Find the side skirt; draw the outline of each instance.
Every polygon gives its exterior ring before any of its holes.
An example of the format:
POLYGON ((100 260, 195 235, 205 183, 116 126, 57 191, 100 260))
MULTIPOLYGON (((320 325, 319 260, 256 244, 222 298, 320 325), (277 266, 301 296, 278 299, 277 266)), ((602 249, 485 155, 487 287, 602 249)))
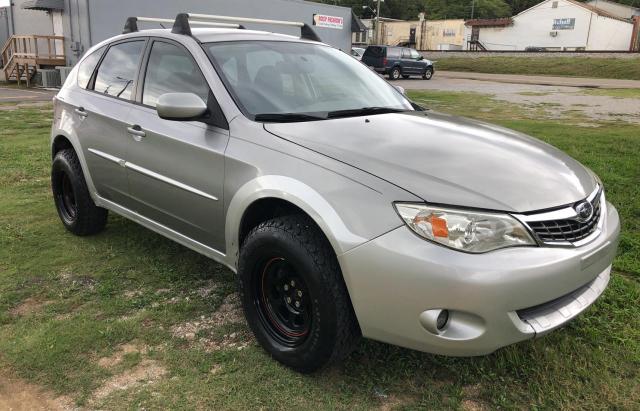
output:
POLYGON ((237 272, 236 267, 232 266, 227 260, 227 256, 219 251, 192 239, 170 228, 158 223, 127 208, 121 206, 111 201, 94 194, 96 205, 108 209, 153 231, 161 235, 212 259, 217 262, 226 266, 235 273, 237 272))

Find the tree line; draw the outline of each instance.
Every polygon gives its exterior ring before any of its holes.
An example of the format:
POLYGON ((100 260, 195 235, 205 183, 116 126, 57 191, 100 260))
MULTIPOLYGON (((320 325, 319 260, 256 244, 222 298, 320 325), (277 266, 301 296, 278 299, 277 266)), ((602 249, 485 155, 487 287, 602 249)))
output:
MULTIPOLYGON (((381 4, 381 17, 385 17, 406 20, 416 20, 419 13, 424 12, 427 19, 452 19, 489 18, 508 17, 519 13, 541 2, 541 0, 385 0, 381 4)), ((377 0, 318 0, 325 3, 351 7, 355 14, 363 18, 374 18, 377 0)), ((618 3, 640 6, 640 0, 619 0, 618 3)))

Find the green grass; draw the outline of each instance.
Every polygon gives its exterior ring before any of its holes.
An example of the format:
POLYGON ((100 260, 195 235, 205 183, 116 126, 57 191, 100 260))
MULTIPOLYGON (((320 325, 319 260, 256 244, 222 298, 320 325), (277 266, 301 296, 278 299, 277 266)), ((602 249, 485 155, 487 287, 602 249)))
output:
POLYGON ((472 407, 534 409, 637 409, 640 402, 640 173, 640 143, 636 126, 615 123, 586 127, 537 119, 537 108, 515 107, 495 101, 486 96, 463 93, 410 93, 414 99, 433 108, 489 120, 537 136, 563 149, 598 173, 605 183, 608 199, 617 206, 623 220, 623 235, 610 286, 598 303, 566 327, 543 338, 507 347, 489 356, 476 358, 450 358, 426 354, 365 340, 345 363, 313 376, 297 375, 273 361, 250 338, 246 325, 234 323, 199 331, 193 341, 174 336, 172 326, 209 318, 235 289, 233 274, 220 265, 113 214, 104 233, 79 239, 65 231, 58 220, 50 194, 48 137, 51 114, 50 107, 21 109, 0 113, 0 363, 1 368, 59 394, 66 394, 81 406, 104 409, 206 409, 368 409, 379 407, 406 409, 455 409, 472 407), (151 362, 167 371, 156 380, 96 399, 94 394, 109 380, 151 362), (124 342, 147 348, 142 352, 125 354, 121 362, 108 369, 98 363, 100 358, 113 355, 124 342), (220 343, 233 332, 249 347, 239 350, 231 344, 209 353, 199 337, 220 343), (31 301, 33 308, 18 315, 15 311, 31 301))
POLYGON ((437 59, 436 68, 440 70, 502 74, 545 75, 581 77, 640 80, 640 58, 604 58, 582 57, 547 57, 543 58, 525 57, 498 57, 465 58, 459 57, 446 57, 437 59))
POLYGON ((617 98, 621 98, 640 99, 640 89, 587 89, 582 92, 584 94, 596 96, 605 96, 617 98))

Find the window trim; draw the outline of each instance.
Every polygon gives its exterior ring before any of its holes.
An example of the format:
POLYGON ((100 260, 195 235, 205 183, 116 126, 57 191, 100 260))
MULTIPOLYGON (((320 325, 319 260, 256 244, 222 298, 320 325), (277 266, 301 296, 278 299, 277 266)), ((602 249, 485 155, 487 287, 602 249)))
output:
POLYGON ((76 86, 84 90, 92 90, 94 80, 94 76, 102 62, 103 57, 110 46, 109 44, 106 44, 87 54, 78 64, 78 73, 76 76, 76 86), (89 57, 100 51, 102 50, 96 63, 93 68, 85 87, 80 85, 78 75, 82 67, 81 67, 89 57))
POLYGON ((211 118, 207 119, 193 120, 229 131, 228 121, 217 100, 211 86, 207 80, 202 69, 190 51, 181 43, 172 39, 159 37, 150 37, 142 59, 137 78, 136 83, 140 87, 136 87, 135 104, 152 110, 157 112, 157 108, 143 103, 144 84, 145 84, 150 57, 153 47, 156 42, 170 44, 182 49, 191 60, 194 65, 199 71, 206 84, 209 91, 209 95, 206 103, 210 114, 211 118))
POLYGON ((136 104, 135 97, 137 94, 138 81, 141 65, 147 50, 149 41, 149 37, 134 37, 132 38, 128 38, 109 43, 107 48, 101 57, 85 90, 97 94, 97 95, 115 99, 115 100, 131 104, 136 104), (131 95, 134 98, 126 99, 108 94, 95 91, 95 82, 97 77, 98 71, 109 51, 112 47, 120 44, 132 42, 139 42, 141 41, 145 43, 143 46, 136 70, 131 95))

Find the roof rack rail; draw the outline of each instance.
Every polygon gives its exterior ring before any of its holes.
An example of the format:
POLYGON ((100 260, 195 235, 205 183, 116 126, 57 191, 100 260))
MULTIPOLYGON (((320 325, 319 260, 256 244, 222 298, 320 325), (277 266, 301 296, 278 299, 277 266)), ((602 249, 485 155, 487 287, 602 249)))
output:
POLYGON ((305 23, 300 22, 262 19, 239 17, 190 13, 179 13, 174 20, 166 19, 142 17, 129 17, 126 22, 123 34, 138 31, 137 22, 149 22, 168 23, 173 22, 172 33, 192 36, 190 24, 243 29, 245 28, 239 23, 249 23, 277 25, 295 27, 299 27, 301 31, 301 38, 314 41, 322 41, 311 27, 305 23))

